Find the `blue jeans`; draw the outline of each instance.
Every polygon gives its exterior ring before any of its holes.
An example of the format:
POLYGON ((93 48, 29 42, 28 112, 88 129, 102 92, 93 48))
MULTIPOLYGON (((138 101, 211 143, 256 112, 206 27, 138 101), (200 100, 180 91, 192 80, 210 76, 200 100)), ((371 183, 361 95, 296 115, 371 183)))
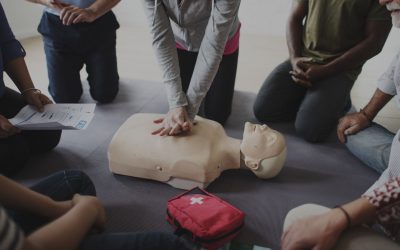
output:
MULTIPOLYGON (((96 196, 96 191, 94 185, 88 176, 84 173, 78 170, 64 170, 51 175, 42 180, 30 188, 33 190, 47 196, 57 201, 61 201, 70 200, 77 193, 84 195, 89 195, 96 196)), ((28 213, 10 211, 10 214, 16 222, 27 235, 39 227, 47 223, 48 221, 28 213)))
POLYGON ((88 75, 89 90, 93 99, 101 103, 107 103, 113 101, 118 92, 119 86, 119 77, 117 69, 116 44, 116 30, 119 25, 113 13, 109 12, 104 15, 92 23, 86 23, 74 24, 69 26, 63 25, 58 16, 45 12, 42 17, 38 30, 43 36, 47 65, 49 81, 49 92, 56 103, 74 103, 79 101, 83 92, 80 76, 80 71, 85 64, 88 75))
POLYGON ((380 174, 388 167, 389 160, 391 147, 393 139, 395 134, 389 131, 385 128, 378 124, 372 122, 371 126, 361 131, 354 135, 347 136, 347 140, 346 145, 349 150, 364 163, 380 174))
MULTIPOLYGON (((148 250, 165 249, 188 249, 184 242, 173 234, 158 232, 127 232, 125 233, 113 233, 95 234, 87 236, 81 244, 80 249, 87 250, 105 250, 112 249, 119 250, 144 249, 148 250)), ((96 195, 95 186, 86 174, 78 170, 64 170, 56 173, 46 178, 30 189, 50 197, 57 201, 69 200, 77 193, 84 195, 96 195)), ((9 211, 15 222, 28 234, 48 222, 33 215, 13 211, 9 211)))

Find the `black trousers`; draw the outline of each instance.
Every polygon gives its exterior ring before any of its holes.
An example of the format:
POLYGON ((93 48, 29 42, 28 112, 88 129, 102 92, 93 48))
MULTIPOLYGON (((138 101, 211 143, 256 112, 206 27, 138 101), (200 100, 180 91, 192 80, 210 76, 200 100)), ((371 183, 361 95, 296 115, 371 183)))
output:
MULTIPOLYGON (((199 115, 218 122, 223 125, 228 118, 231 112, 237 68, 239 49, 232 54, 223 56, 216 75, 199 111, 199 115)), ((198 53, 177 49, 183 90, 187 92, 192 76, 196 62, 198 53)))
POLYGON ((290 61, 286 61, 276 67, 267 78, 260 89, 254 104, 254 114, 261 123, 272 122, 293 121, 298 134, 306 140, 312 142, 318 142, 322 141, 333 131, 337 124, 340 117, 344 115, 351 106, 350 93, 354 81, 347 76, 345 72, 331 76, 313 83, 312 87, 308 88, 296 84, 292 79, 289 73, 292 68, 290 61))
MULTIPOLYGON (((0 173, 10 177, 23 167, 28 159, 32 154, 36 154, 46 152, 55 147, 59 142, 61 135, 61 130, 53 131, 31 131, 25 130, 20 133, 0 140, 0 157, 1 161, 0 166, 0 173)), ((0 99, 0 114, 8 119, 12 118, 18 113, 20 109, 26 105, 25 102, 20 94, 8 88, 6 88, 5 94, 0 99)))

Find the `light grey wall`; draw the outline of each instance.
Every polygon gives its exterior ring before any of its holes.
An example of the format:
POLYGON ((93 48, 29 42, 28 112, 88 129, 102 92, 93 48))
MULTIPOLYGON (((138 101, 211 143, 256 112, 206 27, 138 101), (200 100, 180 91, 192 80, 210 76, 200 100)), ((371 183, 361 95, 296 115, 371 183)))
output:
MULTIPOLYGON (((284 36, 285 23, 290 5, 291 0, 243 0, 241 4, 240 15, 242 22, 242 32, 266 35, 284 36)), ((30 3, 24 0, 2 0, 1 2, 5 10, 11 26, 15 34, 19 38, 24 38, 37 35, 36 29, 42 12, 42 6, 30 3)), ((142 9, 142 5, 140 0, 122 0, 114 9, 119 21, 123 25, 138 25, 143 26, 147 25, 142 9)))
POLYGON ((42 10, 42 7, 31 3, 24 0, 1 0, 1 2, 5 11, 6 15, 16 37, 20 38, 24 38, 34 36, 38 34, 36 30, 39 22, 42 10))
MULTIPOLYGON (((242 0, 240 10, 240 18, 242 21, 242 32, 266 35, 284 36, 285 28, 285 24, 291 4, 291 0, 242 0)), ((122 0, 120 4, 114 9, 121 23, 121 24, 140 25, 147 25, 142 9, 142 5, 140 0, 122 0)))

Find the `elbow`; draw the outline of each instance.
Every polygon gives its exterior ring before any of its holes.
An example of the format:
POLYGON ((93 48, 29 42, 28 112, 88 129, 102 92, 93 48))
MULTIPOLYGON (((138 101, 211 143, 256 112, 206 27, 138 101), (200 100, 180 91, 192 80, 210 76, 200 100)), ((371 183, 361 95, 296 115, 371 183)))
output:
POLYGON ((369 52, 368 59, 372 58, 379 54, 382 50, 382 47, 374 47, 370 48, 369 52))
POLYGON ((375 42, 373 47, 370 50, 370 58, 371 58, 379 54, 383 49, 383 47, 385 43, 385 41, 377 43, 375 42))

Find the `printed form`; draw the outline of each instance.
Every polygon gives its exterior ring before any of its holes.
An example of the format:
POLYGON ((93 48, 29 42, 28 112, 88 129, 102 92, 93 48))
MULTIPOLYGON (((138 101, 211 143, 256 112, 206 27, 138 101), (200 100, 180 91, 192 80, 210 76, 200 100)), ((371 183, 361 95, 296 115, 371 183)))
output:
POLYGON ((34 106, 27 105, 13 118, 9 120, 14 126, 24 130, 58 130, 62 129, 79 130, 86 129, 93 118, 96 104, 48 104, 44 106, 44 110, 42 113, 36 110, 34 106))

